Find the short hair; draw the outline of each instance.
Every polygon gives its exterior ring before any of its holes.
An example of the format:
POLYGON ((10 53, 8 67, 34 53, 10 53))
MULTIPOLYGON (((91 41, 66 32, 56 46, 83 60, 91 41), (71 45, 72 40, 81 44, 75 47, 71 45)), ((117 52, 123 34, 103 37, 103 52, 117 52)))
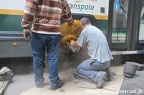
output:
POLYGON ((84 26, 92 23, 90 21, 89 19, 90 18, 85 17, 80 20, 81 24, 82 25, 84 26))

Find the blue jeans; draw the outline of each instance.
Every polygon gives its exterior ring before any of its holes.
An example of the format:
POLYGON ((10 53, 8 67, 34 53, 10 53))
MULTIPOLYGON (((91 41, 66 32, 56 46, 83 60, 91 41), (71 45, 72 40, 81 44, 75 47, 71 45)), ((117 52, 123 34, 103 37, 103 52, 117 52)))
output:
POLYGON ((84 76, 89 78, 93 81, 97 83, 98 81, 98 71, 103 71, 110 65, 110 61, 109 61, 105 63, 101 63, 96 60, 92 59, 88 59, 82 62, 82 63, 77 66, 76 71, 77 73, 84 76))
POLYGON ((45 56, 45 51, 47 54, 48 63, 49 77, 50 81, 57 81, 59 80, 58 73, 58 51, 59 47, 60 35, 56 35, 44 34, 40 34, 32 32, 31 37, 31 44, 33 56, 33 67, 35 75, 34 78, 36 86, 37 85, 41 84, 40 85, 44 83, 44 79, 43 75, 45 67, 45 62, 44 64, 45 56))

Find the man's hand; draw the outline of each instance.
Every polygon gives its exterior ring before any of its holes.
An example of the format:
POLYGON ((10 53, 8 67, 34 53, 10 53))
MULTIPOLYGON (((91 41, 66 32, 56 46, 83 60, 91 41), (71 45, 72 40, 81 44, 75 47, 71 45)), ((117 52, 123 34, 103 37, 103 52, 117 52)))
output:
POLYGON ((23 34, 25 40, 30 40, 31 36, 30 34, 30 30, 25 30, 24 29, 23 34))
POLYGON ((70 44, 72 47, 75 43, 75 41, 74 40, 70 40, 70 44))
POLYGON ((77 45, 75 40, 70 40, 70 47, 69 47, 72 52, 78 52, 80 49, 81 48, 77 45))
POLYGON ((80 47, 77 47, 77 48, 73 46, 71 46, 69 47, 72 52, 78 52, 80 49, 80 47))

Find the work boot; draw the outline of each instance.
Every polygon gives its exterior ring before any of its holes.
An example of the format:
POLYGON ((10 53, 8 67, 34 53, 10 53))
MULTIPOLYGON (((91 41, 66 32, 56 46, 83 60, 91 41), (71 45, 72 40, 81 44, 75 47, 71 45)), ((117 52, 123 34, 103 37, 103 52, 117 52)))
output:
POLYGON ((44 85, 44 83, 35 83, 35 86, 38 88, 42 88, 44 85))
POLYGON ((40 88, 44 87, 44 80, 39 81, 35 82, 35 86, 38 88, 40 88))
POLYGON ((73 74, 74 78, 82 80, 89 82, 92 82, 90 83, 94 82, 94 81, 87 77, 87 76, 79 74, 80 73, 74 72, 73 74))
POLYGON ((51 80, 50 85, 51 87, 50 88, 51 90, 55 90, 61 87, 64 83, 62 80, 58 80, 57 82, 52 82, 51 80))
POLYGON ((98 81, 96 87, 98 88, 102 88, 104 86, 106 78, 107 78, 107 73, 103 71, 99 71, 98 74, 98 81))
POLYGON ((45 80, 43 75, 43 71, 37 70, 36 69, 34 77, 35 85, 37 88, 42 88, 44 86, 44 82, 45 80))
POLYGON ((44 79, 45 81, 44 77, 40 77, 42 78, 37 79, 37 82, 35 79, 35 85, 37 88, 41 88, 44 87, 44 79))
POLYGON ((116 73, 111 71, 109 68, 107 68, 104 70, 107 74, 107 81, 110 81, 114 79, 114 76, 116 76, 116 73))

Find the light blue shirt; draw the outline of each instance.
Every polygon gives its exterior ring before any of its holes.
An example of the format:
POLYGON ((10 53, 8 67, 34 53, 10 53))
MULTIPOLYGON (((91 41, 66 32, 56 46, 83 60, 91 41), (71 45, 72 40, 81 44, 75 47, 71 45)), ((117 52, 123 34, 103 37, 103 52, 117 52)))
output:
POLYGON ((89 58, 95 59, 101 63, 104 63, 113 59, 113 58, 110 51, 107 41, 106 37, 105 36, 101 30, 96 27, 91 25, 92 26, 89 26, 83 29, 77 41, 75 42, 81 47, 85 44, 87 45, 88 53, 88 55, 91 57, 89 58))

